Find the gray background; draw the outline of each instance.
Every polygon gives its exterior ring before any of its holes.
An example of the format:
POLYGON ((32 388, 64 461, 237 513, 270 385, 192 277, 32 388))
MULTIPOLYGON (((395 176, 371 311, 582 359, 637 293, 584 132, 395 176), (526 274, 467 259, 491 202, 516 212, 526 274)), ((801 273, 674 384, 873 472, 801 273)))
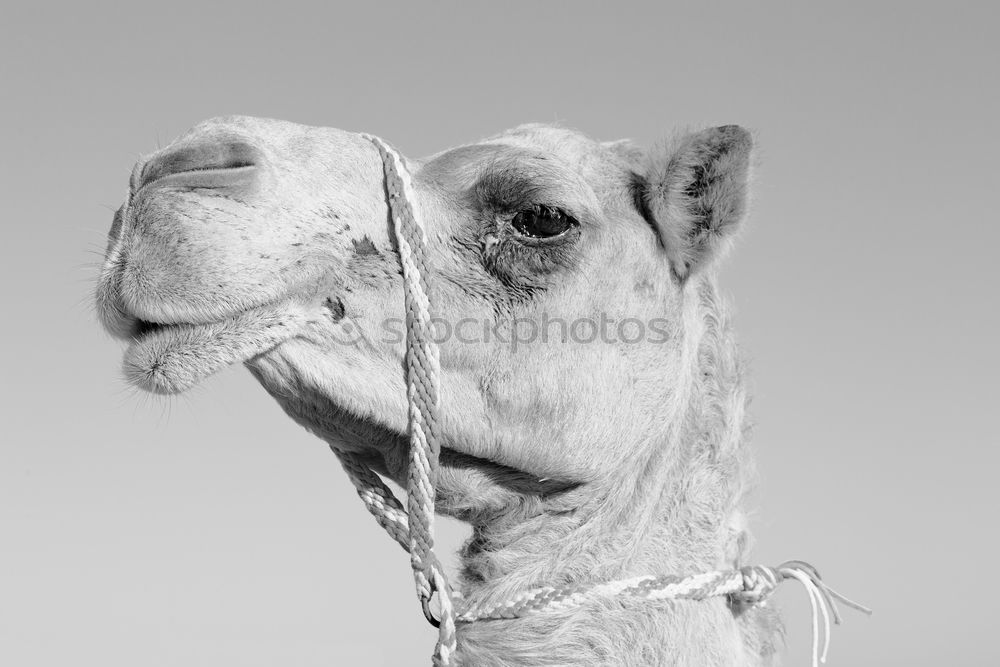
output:
MULTIPOLYGON (((688 4, 444 3, 368 8, 276 3, 272 6, 134 2, 87 7, 6 8, 0 29, 3 230, 2 447, 0 451, 0 665, 233 665, 428 664, 434 635, 420 615, 405 557, 367 516, 326 446, 293 425, 241 368, 233 368, 181 398, 154 398, 125 387, 119 373, 120 347, 99 330, 89 302, 106 234, 134 160, 203 118, 237 112, 378 133, 416 157, 527 121, 560 121, 603 139, 654 141, 677 127, 739 122, 757 130, 761 154, 751 226, 723 275, 755 377, 756 446, 763 482, 755 530, 760 563, 796 557, 814 561, 834 585, 877 609, 873 619, 851 614, 833 639, 832 665, 998 664, 1000 649, 995 633, 996 528, 997 278, 997 11, 985 3, 688 4)), ((801 588, 789 585, 778 594, 790 635, 787 665, 807 663, 809 606, 801 588)), ((462 527, 452 522, 441 528, 447 552, 462 540, 462 527)))

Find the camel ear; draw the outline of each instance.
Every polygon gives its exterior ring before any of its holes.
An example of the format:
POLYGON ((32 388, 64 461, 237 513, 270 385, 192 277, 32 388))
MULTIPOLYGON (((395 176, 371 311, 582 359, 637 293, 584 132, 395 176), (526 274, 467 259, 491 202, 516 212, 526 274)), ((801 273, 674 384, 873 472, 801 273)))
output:
POLYGON ((753 145, 751 134, 742 127, 730 125, 708 129, 679 137, 664 150, 652 155, 645 176, 646 184, 645 201, 647 212, 659 230, 673 270, 683 280, 723 252, 739 227, 747 207, 750 157, 753 145))

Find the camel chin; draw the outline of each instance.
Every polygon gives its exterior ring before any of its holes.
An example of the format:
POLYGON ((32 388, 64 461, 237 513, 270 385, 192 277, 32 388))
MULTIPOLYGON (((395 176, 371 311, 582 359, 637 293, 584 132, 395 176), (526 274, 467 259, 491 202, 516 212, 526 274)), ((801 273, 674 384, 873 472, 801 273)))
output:
POLYGON ((291 304, 281 304, 250 310, 214 323, 200 324, 173 323, 169 324, 141 324, 124 354, 123 365, 124 373, 128 381, 139 388, 158 394, 175 394, 190 389, 204 379, 230 365, 245 362, 276 347, 290 338, 304 334, 309 320, 303 307, 291 304))

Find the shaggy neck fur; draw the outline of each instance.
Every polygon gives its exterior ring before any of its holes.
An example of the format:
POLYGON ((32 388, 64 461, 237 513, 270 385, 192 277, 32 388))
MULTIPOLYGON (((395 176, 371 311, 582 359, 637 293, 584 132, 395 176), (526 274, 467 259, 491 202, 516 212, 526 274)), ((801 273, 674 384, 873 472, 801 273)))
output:
MULTIPOLYGON (((473 536, 463 551, 463 588, 467 599, 500 601, 533 587, 605 581, 643 574, 688 574, 741 565, 748 542, 743 504, 753 476, 746 457, 745 396, 740 360, 722 307, 709 280, 688 287, 684 316, 686 341, 680 352, 687 375, 677 379, 676 401, 666 411, 663 433, 636 449, 637 456, 601 483, 589 484, 553 498, 520 502, 482 523, 475 523, 473 536)), ((611 600, 570 611, 502 621, 484 621, 459 626, 459 653, 465 665, 770 665, 777 621, 761 610, 734 610, 723 597, 709 601, 673 601, 611 600)))

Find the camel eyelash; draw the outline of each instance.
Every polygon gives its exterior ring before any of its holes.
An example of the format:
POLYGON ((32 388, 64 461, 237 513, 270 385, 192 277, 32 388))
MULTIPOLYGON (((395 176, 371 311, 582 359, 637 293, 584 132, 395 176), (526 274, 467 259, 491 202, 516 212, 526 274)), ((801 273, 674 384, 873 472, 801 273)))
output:
POLYGON ((527 179, 504 176, 496 177, 482 180, 477 188, 478 199, 484 207, 505 214, 514 215, 519 211, 532 205, 543 196, 543 188, 527 179))
MULTIPOLYGON (((506 163, 495 162, 486 168, 475 186, 476 196, 481 206, 504 216, 510 217, 536 206, 543 206, 550 209, 563 211, 568 215, 575 217, 562 196, 565 191, 557 174, 553 173, 550 167, 542 168, 531 162, 519 161, 515 163, 506 163)), ((544 165, 542 160, 533 161, 544 165)))

